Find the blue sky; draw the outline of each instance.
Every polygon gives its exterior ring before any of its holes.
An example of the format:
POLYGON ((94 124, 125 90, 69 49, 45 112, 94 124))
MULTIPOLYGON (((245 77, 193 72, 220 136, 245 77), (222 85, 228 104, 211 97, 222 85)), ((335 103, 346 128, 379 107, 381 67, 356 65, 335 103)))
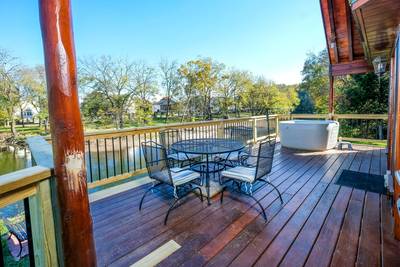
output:
MULTIPOLYGON (((174 59, 181 63, 199 56, 210 57, 233 68, 252 71, 255 75, 262 75, 269 79, 282 83, 295 83, 301 80, 300 72, 307 52, 317 52, 325 48, 325 39, 318 0, 287 0, 281 1, 267 0, 98 0, 72 0, 74 31, 77 57, 107 55, 144 60, 151 64, 157 64, 161 58, 174 59)), ((43 57, 38 12, 38 0, 0 0, 0 47, 8 49, 26 65, 43 64, 43 57)))

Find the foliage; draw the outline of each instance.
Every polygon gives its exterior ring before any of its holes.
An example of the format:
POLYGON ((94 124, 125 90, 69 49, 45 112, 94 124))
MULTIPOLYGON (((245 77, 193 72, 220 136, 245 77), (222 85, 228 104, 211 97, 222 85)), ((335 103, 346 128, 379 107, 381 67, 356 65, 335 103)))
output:
POLYGON ((179 76, 178 69, 178 63, 175 61, 170 62, 164 59, 160 62, 159 66, 161 73, 161 86, 163 87, 167 101, 167 109, 165 121, 168 122, 168 118, 171 106, 171 102, 174 102, 181 97, 182 85, 181 80, 179 76))
POLYGON ((18 63, 16 58, 11 55, 7 50, 0 49, 0 104, 4 109, 7 116, 7 120, 10 121, 11 125, 10 129, 13 136, 17 136, 17 132, 15 128, 15 113, 19 103, 20 103, 20 95, 19 80, 20 64, 18 63))
POLYGON ((315 113, 315 108, 313 100, 308 92, 309 91, 307 91, 303 89, 298 91, 298 97, 300 102, 299 103, 295 108, 293 112, 294 113, 300 114, 315 113))
POLYGON ((93 91, 84 96, 81 106, 81 110, 84 117, 90 121, 94 122, 99 121, 104 122, 108 122, 111 114, 111 105, 110 103, 101 92, 93 91))
POLYGON ((152 113, 153 115, 152 108, 152 103, 149 101, 139 98, 135 100, 135 120, 139 123, 145 124, 150 122, 152 119, 152 113))
POLYGON ((79 73, 79 77, 81 88, 84 90, 95 91, 103 96, 110 106, 109 110, 113 117, 116 128, 123 128, 123 117, 131 103, 132 97, 135 92, 135 87, 133 75, 134 64, 125 59, 114 59, 108 56, 103 56, 99 58, 90 58, 81 61, 79 73))
POLYGON ((196 100, 199 105, 198 107, 204 118, 205 119, 212 119, 212 108, 211 110, 212 97, 217 87, 224 66, 223 65, 213 61, 209 58, 205 59, 198 59, 189 61, 181 66, 179 69, 179 73, 181 76, 184 83, 184 90, 186 98, 186 111, 190 114, 192 113, 193 103, 196 100))
POLYGON ((46 86, 46 80, 44 67, 40 65, 33 68, 24 68, 21 72, 21 85, 22 89, 21 92, 24 92, 24 102, 31 104, 35 109, 41 126, 42 121, 45 121, 46 126, 48 119, 48 106, 46 86))
POLYGON ((370 73, 366 74, 358 74, 344 77, 338 80, 335 84, 335 88, 337 93, 336 102, 336 106, 335 108, 338 113, 360 113, 358 114, 373 113, 378 114, 387 113, 389 86, 389 73, 387 73, 381 77, 379 77, 374 73, 370 73))
POLYGON ((329 82, 329 77, 328 73, 329 69, 329 62, 327 50, 324 50, 317 54, 313 53, 309 53, 305 61, 302 72, 303 77, 300 86, 300 92, 306 92, 310 96, 313 101, 311 102, 303 102, 302 104, 310 104, 310 106, 304 106, 300 109, 307 110, 312 110, 313 105, 316 113, 327 113, 328 108, 329 82), (311 103, 313 104, 311 107, 311 103))

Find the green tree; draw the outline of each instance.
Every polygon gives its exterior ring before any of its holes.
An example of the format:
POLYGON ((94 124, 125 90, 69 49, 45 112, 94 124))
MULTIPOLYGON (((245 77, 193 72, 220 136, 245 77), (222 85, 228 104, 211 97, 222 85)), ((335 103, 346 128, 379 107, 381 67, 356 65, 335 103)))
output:
POLYGON ((209 58, 204 59, 192 60, 186 63, 179 68, 179 72, 184 82, 184 91, 187 97, 186 111, 190 113, 192 106, 193 101, 195 98, 199 101, 204 119, 210 120, 212 117, 211 101, 216 91, 221 74, 224 67, 223 65, 213 61, 209 58))
POLYGON ((388 112, 387 108, 388 106, 387 102, 389 90, 389 73, 387 73, 381 77, 379 77, 374 73, 369 73, 363 74, 350 75, 337 80, 335 88, 337 93, 335 110, 339 113, 356 113, 363 114, 374 113, 376 114, 388 112))
POLYGON ((112 109, 110 103, 101 92, 93 91, 84 96, 81 106, 82 113, 85 119, 94 122, 107 123, 112 113, 111 110, 112 109))
POLYGON ((315 107, 315 111, 318 113, 326 113, 328 109, 329 80, 329 62, 327 50, 324 50, 317 54, 313 53, 308 54, 303 67, 302 74, 303 77, 300 86, 300 91, 305 91, 310 96, 315 107))
POLYGON ((137 67, 126 59, 114 59, 109 56, 103 56, 99 58, 89 58, 80 61, 80 66, 79 75, 81 88, 84 90, 95 91, 103 95, 105 100, 110 104, 110 112, 113 116, 116 128, 123 128, 124 122, 124 117, 128 109, 132 104, 132 98, 134 94, 141 95, 139 88, 148 88, 147 83, 140 82, 137 85, 137 78, 134 72, 137 67))

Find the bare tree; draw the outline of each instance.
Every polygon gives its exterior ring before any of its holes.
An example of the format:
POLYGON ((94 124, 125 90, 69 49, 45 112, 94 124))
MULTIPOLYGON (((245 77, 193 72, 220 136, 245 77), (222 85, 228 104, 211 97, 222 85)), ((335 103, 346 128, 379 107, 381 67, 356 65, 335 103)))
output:
POLYGON ((175 61, 170 62, 166 59, 162 59, 159 65, 161 72, 161 84, 165 91, 166 96, 167 100, 167 107, 165 121, 167 124, 170 111, 171 104, 181 93, 181 80, 178 71, 178 63, 175 61))
POLYGON ((11 132, 14 137, 17 136, 15 117, 16 109, 19 105, 20 101, 19 80, 19 75, 21 67, 16 58, 12 56, 7 50, 0 49, 0 103, 6 111, 7 116, 10 123, 11 128, 11 132))
POLYGON ((132 77, 134 81, 134 95, 144 101, 148 102, 156 95, 158 91, 157 84, 157 74, 156 69, 148 65, 142 61, 138 61, 133 64, 133 75, 132 77))
POLYGON ((103 56, 99 58, 88 58, 80 61, 80 68, 79 72, 80 80, 80 84, 85 89, 94 90, 102 94, 111 106, 111 111, 117 128, 123 128, 123 118, 129 106, 131 105, 132 97, 137 91, 135 72, 135 65, 126 59, 113 59, 109 56, 103 56))
POLYGON ((25 101, 31 104, 36 111, 39 122, 39 127, 41 127, 44 121, 45 129, 47 132, 48 120, 48 105, 46 87, 46 83, 45 70, 43 65, 39 65, 33 68, 26 68, 22 70, 21 77, 21 83, 23 87, 23 95, 25 95, 25 101))

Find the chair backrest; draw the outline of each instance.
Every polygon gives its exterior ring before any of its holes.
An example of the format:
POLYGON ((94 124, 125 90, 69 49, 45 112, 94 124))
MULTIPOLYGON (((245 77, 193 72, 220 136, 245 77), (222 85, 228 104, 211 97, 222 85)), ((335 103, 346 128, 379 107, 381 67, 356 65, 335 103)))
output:
POLYGON ((159 181, 164 183, 173 184, 173 182, 170 170, 168 161, 165 147, 153 141, 146 141, 141 144, 148 174, 151 178, 159 181))
POLYGON ((255 180, 259 179, 270 173, 272 169, 273 160, 276 141, 274 140, 266 140, 268 141, 263 141, 259 143, 258 154, 256 168, 255 180))
POLYGON ((175 129, 170 129, 168 130, 164 130, 159 132, 160 140, 161 144, 166 148, 169 149, 172 144, 182 140, 179 130, 175 129))

